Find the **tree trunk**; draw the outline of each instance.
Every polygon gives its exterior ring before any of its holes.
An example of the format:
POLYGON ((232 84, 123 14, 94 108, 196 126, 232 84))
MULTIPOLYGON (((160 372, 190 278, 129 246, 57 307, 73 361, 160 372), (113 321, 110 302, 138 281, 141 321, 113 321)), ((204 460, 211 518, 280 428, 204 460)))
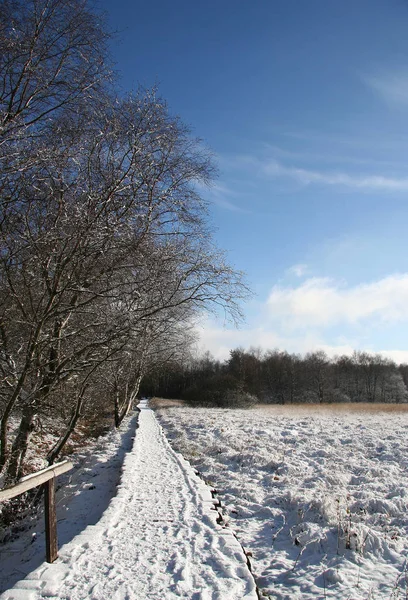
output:
POLYGON ((8 422, 12 409, 14 405, 14 401, 12 399, 8 404, 0 422, 0 473, 1 473, 8 459, 8 422))
POLYGON ((119 428, 123 420, 128 414, 133 404, 137 397, 142 379, 143 375, 141 373, 136 379, 136 380, 131 393, 128 393, 128 388, 126 385, 126 391, 125 400, 121 408, 119 402, 119 394, 117 393, 115 397, 115 427, 119 428))
POLYGON ((114 407, 114 414, 115 428, 119 428, 121 422, 120 415, 121 412, 120 407, 119 393, 118 389, 115 390, 114 407))
POLYGON ((76 425, 81 414, 81 410, 83 403, 84 391, 78 397, 77 401, 73 410, 69 423, 65 432, 47 455, 47 460, 49 465, 52 465, 63 449, 68 440, 75 429, 76 425))
POLYGON ((34 408, 30 405, 24 408, 17 435, 13 443, 10 454, 10 459, 6 473, 6 483, 10 484, 13 483, 22 476, 22 468, 25 456, 27 450, 29 437, 34 428, 34 419, 35 413, 34 408))

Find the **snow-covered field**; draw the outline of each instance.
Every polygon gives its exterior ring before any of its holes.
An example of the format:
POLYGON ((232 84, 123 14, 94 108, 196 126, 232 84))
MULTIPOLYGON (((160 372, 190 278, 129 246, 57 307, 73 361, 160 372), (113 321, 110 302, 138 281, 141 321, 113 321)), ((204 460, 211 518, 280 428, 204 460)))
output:
POLYGON ((335 598, 339 600, 394 600, 408 598, 408 413, 405 407, 383 410, 355 406, 349 411, 343 407, 324 410, 309 406, 293 407, 268 406, 245 410, 211 409, 172 407, 157 409, 156 413, 174 448, 191 461, 216 488, 225 507, 225 515, 246 550, 250 552, 257 583, 266 597, 283 600, 335 598))

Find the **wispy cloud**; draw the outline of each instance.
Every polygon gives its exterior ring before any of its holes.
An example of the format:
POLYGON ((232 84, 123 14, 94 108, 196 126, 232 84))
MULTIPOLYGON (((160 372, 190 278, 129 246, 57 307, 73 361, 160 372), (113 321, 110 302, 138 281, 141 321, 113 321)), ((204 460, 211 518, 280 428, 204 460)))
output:
POLYGON ((228 198, 233 198, 237 195, 235 192, 225 185, 221 184, 214 184, 207 191, 211 201, 215 204, 221 208, 225 209, 232 212, 244 213, 248 214, 250 211, 239 206, 228 198))
POLYGON ((230 162, 236 169, 249 170, 257 177, 261 176, 270 178, 290 180, 305 186, 314 185, 319 185, 373 192, 408 192, 408 177, 401 177, 378 174, 366 174, 362 173, 352 174, 342 171, 328 171, 320 168, 312 169, 289 165, 275 158, 263 157, 253 154, 235 156, 234 162, 230 158, 230 162))
MULTIPOLYGON (((383 168, 387 167, 396 168, 406 168, 406 163, 403 152, 401 157, 401 146, 405 146, 405 152, 408 152, 408 140, 404 139, 393 140, 393 139, 384 140, 384 138, 372 140, 357 138, 344 139, 341 143, 350 145, 349 153, 341 153, 333 151, 333 146, 338 145, 338 141, 328 136, 323 137, 317 138, 319 150, 311 149, 315 144, 309 142, 303 151, 298 149, 294 150, 267 143, 262 145, 266 152, 279 161, 302 162, 300 163, 345 164, 355 166, 359 166, 363 165, 370 168, 383 168), (386 148, 384 152, 384 157, 379 158, 371 156, 367 151, 361 152, 358 146, 362 146, 372 149, 374 144, 377 150, 385 144, 386 148), (398 160, 390 158, 389 148, 391 144, 398 156, 398 160), (356 153, 356 146, 358 149, 356 153)), ((304 139, 307 139, 306 134, 304 139)))
POLYGON ((340 283, 326 278, 310 278, 297 287, 290 287, 274 286, 267 302, 268 309, 275 320, 285 320, 292 328, 307 327, 323 328, 336 325, 340 323, 357 324, 374 317, 383 322, 389 322, 408 321, 408 273, 392 275, 374 282, 358 285, 354 287, 346 287, 340 283))
POLYGON ((408 71, 405 67, 404 69, 389 72, 389 71, 374 75, 362 75, 361 77, 363 82, 367 85, 386 102, 391 105, 408 105, 408 71))
POLYGON ((363 190, 382 191, 408 191, 408 178, 396 178, 379 175, 352 175, 345 173, 333 173, 288 166, 286 166, 279 162, 274 160, 265 161, 263 167, 266 174, 272 177, 285 177, 293 179, 305 185, 320 184, 331 186, 338 186, 363 190))

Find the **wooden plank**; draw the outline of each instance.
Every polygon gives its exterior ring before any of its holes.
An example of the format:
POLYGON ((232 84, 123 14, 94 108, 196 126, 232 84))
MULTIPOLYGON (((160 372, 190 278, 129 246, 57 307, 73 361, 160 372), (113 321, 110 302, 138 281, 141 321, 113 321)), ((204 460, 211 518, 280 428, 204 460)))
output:
POLYGON ((55 477, 43 484, 44 490, 45 527, 46 541, 46 561, 49 563, 53 563, 58 556, 57 527, 57 523, 55 499, 55 477))
POLYGON ((20 479, 18 483, 12 486, 0 490, 0 501, 8 500, 46 482, 55 477, 72 469, 73 465, 70 461, 66 460, 24 477, 20 479))
POLYGON ((45 468, 45 469, 36 472, 28 475, 20 479, 18 483, 23 482, 30 480, 34 478, 38 475, 49 472, 53 472, 55 477, 73 468, 73 464, 68 460, 65 460, 60 462, 45 468))

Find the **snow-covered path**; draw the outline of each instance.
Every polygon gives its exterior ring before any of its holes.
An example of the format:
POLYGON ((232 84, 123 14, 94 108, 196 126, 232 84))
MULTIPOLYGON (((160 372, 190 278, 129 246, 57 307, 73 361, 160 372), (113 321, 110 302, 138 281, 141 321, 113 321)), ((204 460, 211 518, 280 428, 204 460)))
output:
POLYGON ((212 508, 210 491, 182 458, 171 449, 151 410, 141 405, 140 424, 132 451, 125 458, 121 482, 116 495, 98 523, 89 527, 60 549, 58 561, 52 565, 43 564, 14 587, 0 596, 1 600, 37 600, 41 598, 60 600, 145 600, 171 600, 181 598, 193 600, 231 600, 256 599, 255 585, 245 563, 244 553, 230 531, 221 528, 214 522, 217 514, 212 508))

